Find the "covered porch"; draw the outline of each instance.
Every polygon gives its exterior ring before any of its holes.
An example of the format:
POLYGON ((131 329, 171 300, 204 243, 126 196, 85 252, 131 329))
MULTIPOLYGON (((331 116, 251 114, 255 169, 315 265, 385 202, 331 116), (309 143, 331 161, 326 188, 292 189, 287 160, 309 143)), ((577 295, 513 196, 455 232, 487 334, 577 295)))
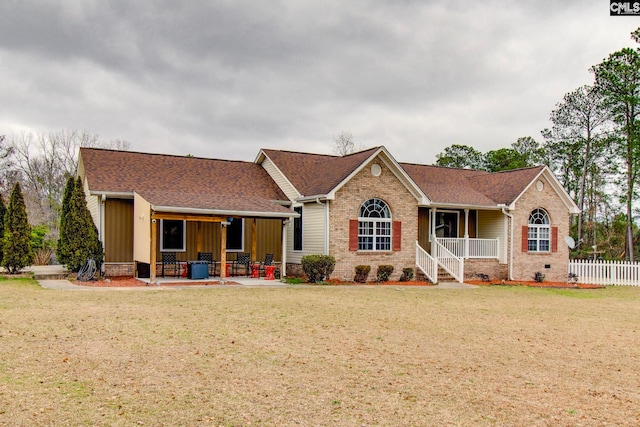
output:
POLYGON ((263 211, 206 209, 187 206, 168 206, 157 203, 152 194, 143 195, 134 193, 134 256, 136 277, 141 278, 140 272, 145 271, 150 284, 156 284, 162 276, 173 280, 185 276, 185 267, 194 268, 207 261, 207 275, 216 276, 223 280, 234 273, 249 276, 251 264, 264 263, 267 254, 277 264, 281 276, 286 276, 286 228, 290 218, 295 217, 296 213, 282 206, 271 206, 263 211), (246 262, 239 266, 240 256, 246 262))
POLYGON ((445 206, 441 207, 434 206, 427 208, 419 208, 418 240, 416 244, 416 265, 421 270, 434 282, 438 282, 438 270, 442 269, 461 283, 464 279, 465 272, 464 268, 465 260, 480 260, 497 263, 507 263, 506 242, 508 219, 499 206, 484 209, 452 207, 445 206))

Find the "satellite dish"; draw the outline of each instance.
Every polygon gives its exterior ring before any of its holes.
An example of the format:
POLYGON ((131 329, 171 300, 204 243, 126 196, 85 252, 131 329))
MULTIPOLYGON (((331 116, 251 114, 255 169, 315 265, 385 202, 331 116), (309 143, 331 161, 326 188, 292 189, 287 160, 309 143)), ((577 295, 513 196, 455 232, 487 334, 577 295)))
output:
POLYGON ((566 236, 564 239, 566 243, 570 249, 574 249, 576 245, 574 239, 570 236, 566 236))

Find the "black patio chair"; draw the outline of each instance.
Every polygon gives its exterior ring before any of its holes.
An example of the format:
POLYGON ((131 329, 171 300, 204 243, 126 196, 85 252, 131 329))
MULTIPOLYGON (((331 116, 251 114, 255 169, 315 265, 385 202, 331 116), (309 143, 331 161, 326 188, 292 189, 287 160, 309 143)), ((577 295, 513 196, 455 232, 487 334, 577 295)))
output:
POLYGON ((266 275, 266 266, 270 266, 273 265, 274 254, 270 253, 269 253, 265 255, 265 257, 264 261, 260 263, 259 272, 260 270, 260 275, 266 275))
POLYGON ((232 267, 234 275, 239 275, 238 271, 240 267, 244 267, 244 272, 246 276, 250 276, 250 269, 251 257, 249 253, 238 253, 235 261, 232 267))
POLYGON ((177 260, 177 254, 174 252, 162 252, 162 265, 161 276, 165 278, 165 264, 173 268, 174 277, 175 276, 179 275, 179 264, 177 260))
POLYGON ((207 261, 209 266, 209 275, 214 276, 216 275, 216 267, 215 263, 213 259, 213 254, 210 252, 198 252, 198 260, 201 261, 207 261))

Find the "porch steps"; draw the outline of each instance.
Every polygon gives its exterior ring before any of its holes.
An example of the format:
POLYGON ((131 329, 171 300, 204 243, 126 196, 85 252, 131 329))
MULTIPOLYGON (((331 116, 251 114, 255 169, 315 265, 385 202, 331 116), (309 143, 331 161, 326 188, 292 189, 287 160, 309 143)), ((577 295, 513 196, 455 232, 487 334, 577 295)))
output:
POLYGON ((438 266, 438 282, 456 282, 458 281, 445 270, 440 266, 438 266))
POLYGON ((34 275, 34 279, 39 281, 42 280, 64 280, 69 278, 69 274, 67 273, 61 273, 43 274, 39 274, 35 273, 34 275))

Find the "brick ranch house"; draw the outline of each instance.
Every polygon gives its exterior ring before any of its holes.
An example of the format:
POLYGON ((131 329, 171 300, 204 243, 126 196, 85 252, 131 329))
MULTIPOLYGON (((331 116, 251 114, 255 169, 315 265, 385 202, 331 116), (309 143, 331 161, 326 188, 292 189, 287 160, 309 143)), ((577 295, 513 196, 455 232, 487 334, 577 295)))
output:
POLYGON ((376 147, 345 156, 335 156, 265 149, 260 150, 254 162, 233 161, 87 148, 80 148, 78 174, 83 180, 87 202, 105 250, 104 272, 108 275, 132 275, 154 279, 162 270, 162 253, 175 252, 179 261, 196 260, 199 253, 209 253, 218 264, 217 275, 226 276, 226 268, 240 253, 249 253, 253 262, 263 260, 268 253, 280 264, 282 275, 300 273, 301 257, 311 254, 327 254, 336 257, 336 266, 331 278, 353 280, 356 265, 370 265, 374 273, 379 265, 393 265, 395 269, 391 279, 398 280, 403 268, 411 267, 435 283, 445 275, 460 281, 482 274, 501 279, 531 280, 538 271, 549 280, 566 280, 569 252, 563 238, 569 236, 570 217, 580 211, 549 169, 542 166, 495 173, 397 162, 385 147, 376 147))

